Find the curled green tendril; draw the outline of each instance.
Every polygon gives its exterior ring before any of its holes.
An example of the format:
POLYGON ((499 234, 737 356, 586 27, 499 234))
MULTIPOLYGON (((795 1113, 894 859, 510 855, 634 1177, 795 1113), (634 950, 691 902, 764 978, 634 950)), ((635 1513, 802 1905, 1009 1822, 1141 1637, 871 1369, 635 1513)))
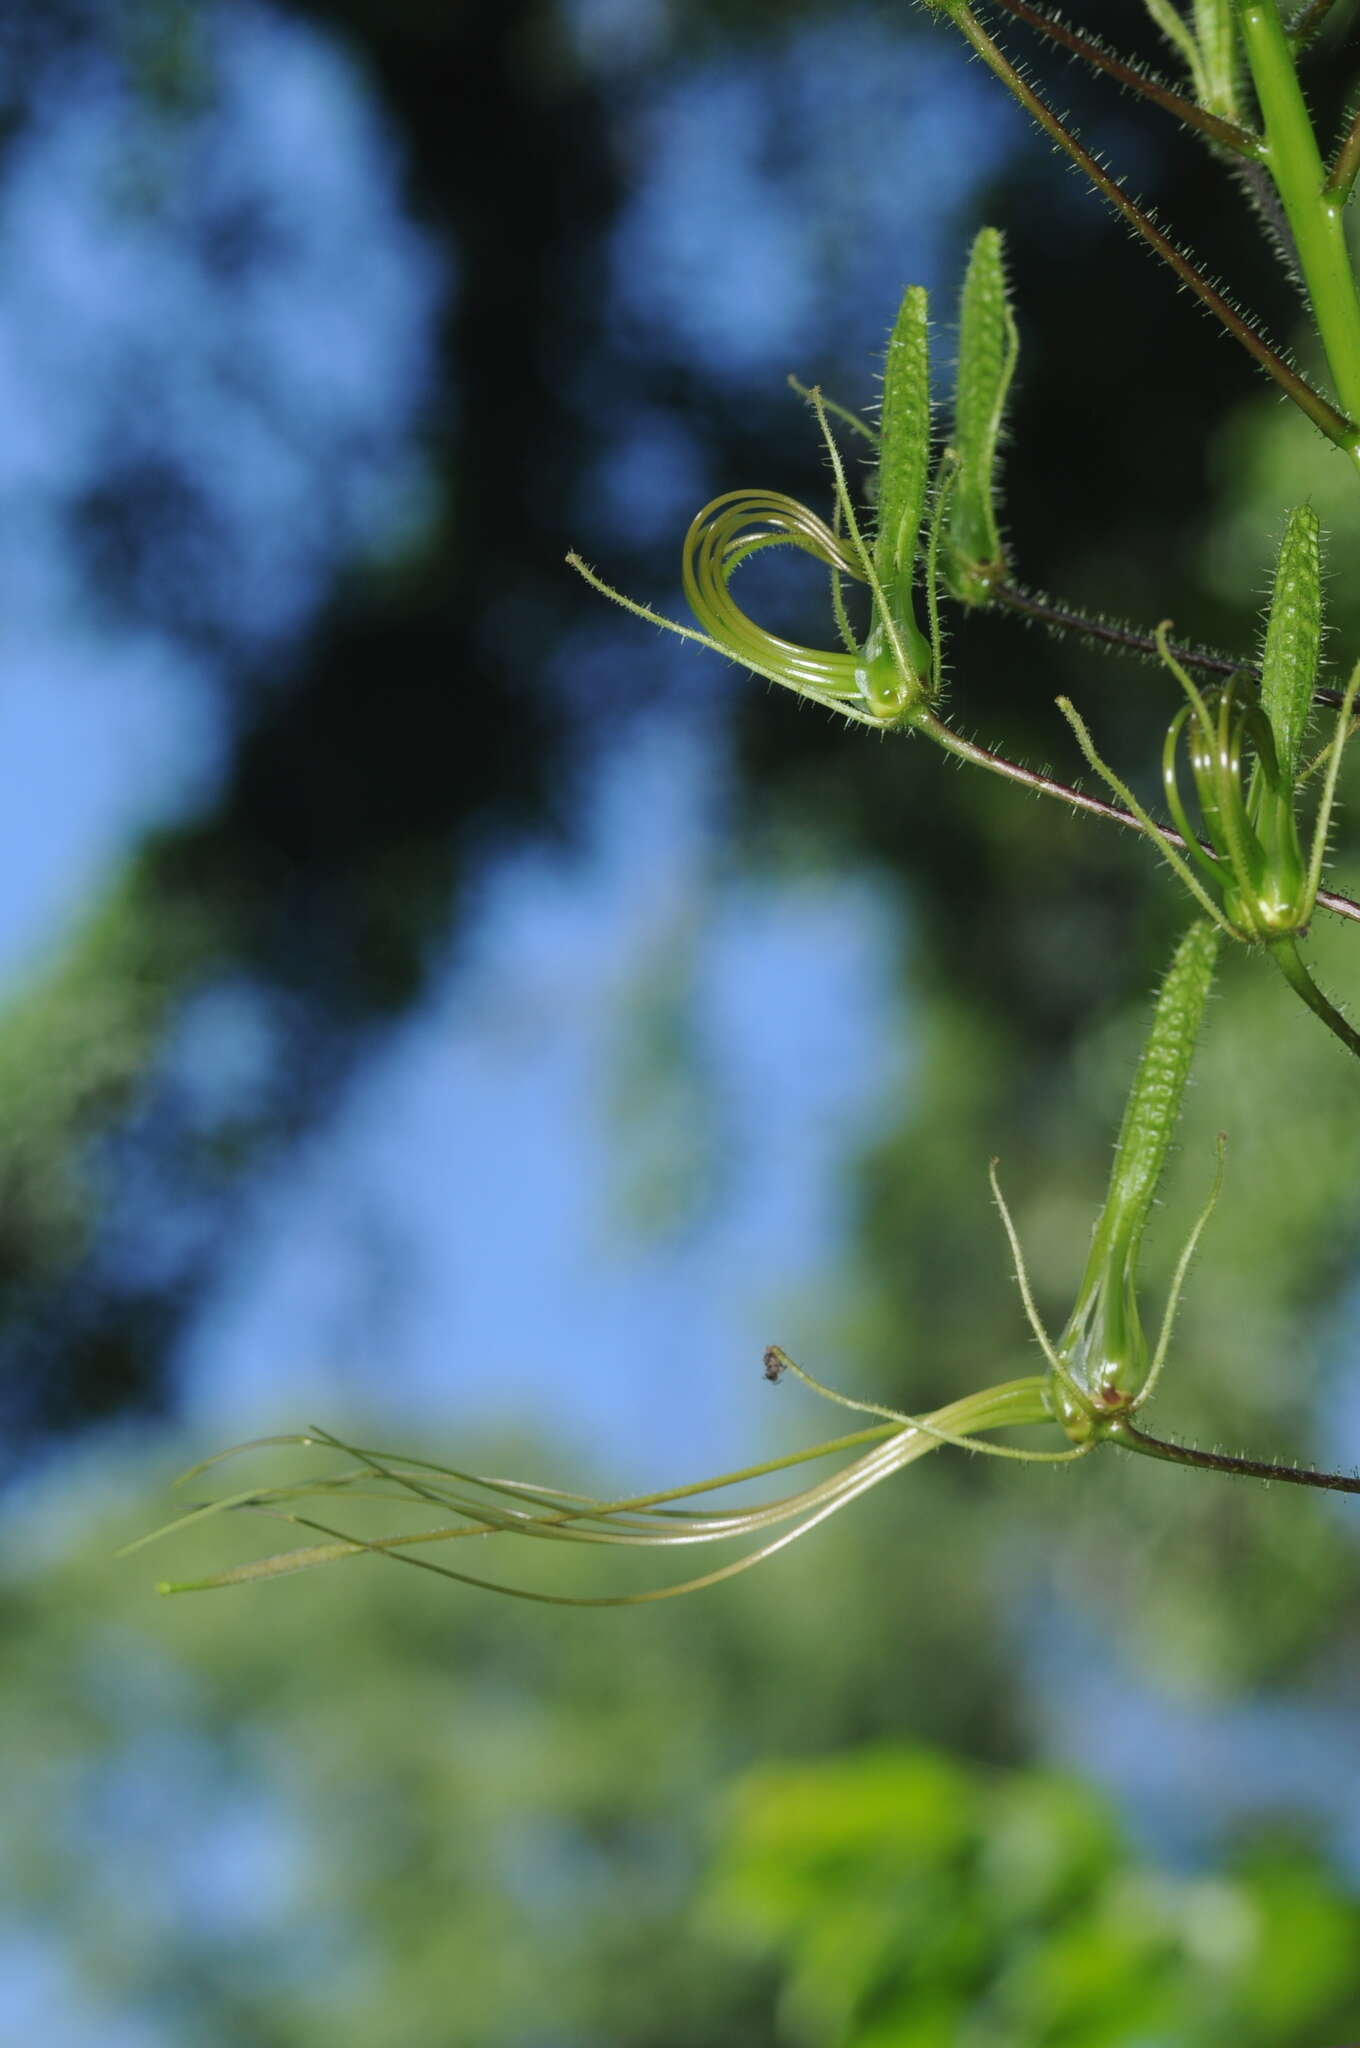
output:
POLYGON ((789 687, 822 700, 863 702, 877 721, 893 722, 910 709, 921 693, 911 677, 904 675, 882 635, 872 631, 862 651, 815 650, 795 643, 760 626, 736 601, 730 585, 735 570, 756 553, 771 546, 790 545, 813 557, 836 576, 867 582, 865 566, 853 545, 800 503, 782 493, 734 490, 710 502, 692 521, 683 547, 683 588, 693 614, 707 636, 733 659, 789 687))
POLYGON ((934 591, 938 514, 932 519, 926 571, 933 639, 929 642, 893 616, 851 505, 842 460, 830 433, 820 393, 810 395, 825 437, 835 477, 838 525, 835 529, 797 501, 781 493, 750 489, 725 493, 701 509, 688 528, 681 555, 684 592, 700 631, 686 627, 613 589, 574 553, 567 560, 593 588, 636 616, 712 650, 859 723, 882 728, 912 724, 928 701, 930 677, 939 670, 939 625, 934 591), (842 650, 807 647, 776 634, 754 620, 737 601, 730 586, 735 571, 757 553, 776 546, 793 546, 830 572, 833 609, 844 645, 842 650), (852 634, 840 592, 846 577, 868 586, 874 621, 862 646, 852 634))

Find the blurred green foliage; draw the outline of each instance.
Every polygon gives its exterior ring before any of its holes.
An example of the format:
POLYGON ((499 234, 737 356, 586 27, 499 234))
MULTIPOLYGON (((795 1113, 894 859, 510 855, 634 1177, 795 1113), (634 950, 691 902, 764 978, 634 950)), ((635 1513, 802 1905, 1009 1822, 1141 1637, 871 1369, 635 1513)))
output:
MULTIPOLYGON (((7 1784, 0 1889, 33 1954, 59 1952, 66 1997, 92 2043, 143 2023, 213 2048, 260 2042, 271 2048, 474 2048, 992 2048, 1312 2048, 1348 2037, 1360 2008, 1360 1906, 1322 1850, 1285 1827, 1251 1829, 1220 1868, 1170 1871, 1131 1850, 1105 1801, 1068 1774, 978 1762, 900 1737, 935 1682, 867 1545, 848 1523, 802 1560, 674 1607, 583 1618, 444 1593, 375 1560, 250 1592, 158 1603, 108 1547, 156 1475, 91 1448, 10 1513, 0 1596, 6 1668, 0 1715, 7 1784)), ((960 1683, 986 1685, 987 1657, 954 1640, 960 1683)))
POLYGON ((1211 1877, 1170 1874, 1131 1854, 1103 1802, 1070 1777, 968 1765, 929 1750, 884 1746, 813 1764, 759 1769, 737 1786, 704 1905, 720 1939, 779 1960, 779 2036, 801 2048, 973 2048, 1141 2048, 1164 2041, 1213 2048, 1307 2048, 1352 2026, 1360 2003, 1360 1908, 1317 1855, 1290 1840, 1263 1841, 1211 1877))
POLYGON ((205 973, 224 942, 220 926, 184 886, 168 887, 154 849, 130 860, 75 930, 52 949, 0 1014, 0 1102, 4 1110, 5 1140, 0 1168, 0 1282, 34 1284, 84 1250, 104 1191, 92 1169, 90 1141, 126 1112, 188 981, 205 973))

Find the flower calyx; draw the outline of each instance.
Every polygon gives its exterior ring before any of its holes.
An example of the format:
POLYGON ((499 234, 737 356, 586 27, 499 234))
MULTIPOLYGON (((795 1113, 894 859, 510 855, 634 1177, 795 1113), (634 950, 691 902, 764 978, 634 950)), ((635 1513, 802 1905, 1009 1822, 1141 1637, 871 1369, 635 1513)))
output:
POLYGON ((1260 696, 1257 702, 1244 675, 1234 676, 1218 694, 1203 695, 1169 648, 1165 624, 1156 635, 1161 658, 1180 683, 1187 699, 1168 729, 1163 751, 1163 777, 1167 803, 1190 858, 1208 886, 1224 930, 1247 943, 1274 945, 1305 932, 1315 908, 1340 765, 1360 677, 1358 670, 1343 696, 1332 743, 1306 768, 1302 759, 1317 683, 1323 620, 1319 521, 1311 507, 1302 504, 1290 511, 1280 546, 1260 662, 1260 696), (1326 773, 1306 857, 1298 816, 1299 793, 1311 771, 1326 762, 1326 773), (1177 765, 1183 735, 1204 831, 1194 832, 1181 797, 1177 765))
POLYGON ((1223 689, 1206 697, 1167 652, 1165 624, 1158 629, 1158 646, 1186 690, 1187 702, 1171 721, 1163 748, 1163 781, 1168 807, 1191 859, 1214 890, 1228 933, 1248 943, 1263 943, 1303 931, 1311 918, 1317 888, 1302 850, 1294 806, 1294 786, 1284 771, 1268 721, 1260 706, 1244 694, 1242 677, 1233 677, 1223 689), (1194 830, 1181 794, 1177 762, 1183 739, 1196 793, 1202 832, 1194 830), (1243 775, 1249 748, 1253 758, 1248 782, 1243 775))
POLYGON ((1235 940, 1280 950, 1306 930, 1318 899, 1341 760, 1360 686, 1360 663, 1342 696, 1332 741, 1306 767, 1301 763, 1316 690, 1322 619, 1318 520, 1310 507, 1300 506, 1290 513, 1279 555, 1261 660, 1259 701, 1244 668, 1220 690, 1202 692, 1170 645, 1170 620, 1159 626, 1154 639, 1162 661, 1177 678, 1186 700, 1171 722, 1163 744, 1162 771, 1166 801, 1179 838, 1160 826, 1098 753, 1085 723, 1066 698, 1058 700, 1089 763, 1121 800, 1219 930, 1235 940), (1307 854, 1299 821, 1299 794, 1314 771, 1326 767, 1307 854), (1188 760, 1199 817, 1196 824, 1187 808, 1179 781, 1182 754, 1188 760))

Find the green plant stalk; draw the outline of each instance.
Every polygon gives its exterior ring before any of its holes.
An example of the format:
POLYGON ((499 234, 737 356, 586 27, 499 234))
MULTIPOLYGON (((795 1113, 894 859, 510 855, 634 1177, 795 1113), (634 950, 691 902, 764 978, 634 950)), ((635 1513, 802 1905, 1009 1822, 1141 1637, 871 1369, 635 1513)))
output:
POLYGON ((1247 321, 1127 194, 1020 74, 962 0, 925 0, 925 4, 949 16, 974 50, 1050 138, 1081 169, 1089 181, 1328 439, 1346 451, 1360 466, 1360 427, 1304 378, 1247 321))
POLYGON ((1360 1058, 1360 1036, 1317 986, 1298 951, 1296 942, 1290 937, 1271 943, 1269 950, 1285 979, 1302 1000, 1350 1052, 1360 1058))
POLYGON ((1337 154, 1327 184, 1327 191, 1343 205, 1349 197, 1360 170, 1360 111, 1355 116, 1337 154))
POLYGON ((1325 25, 1328 18, 1337 4, 1337 0, 1310 0, 1294 20, 1288 31, 1289 38, 1296 53, 1301 53, 1325 25))
MULTIPOLYGON (((1013 761, 954 730, 925 707, 914 712, 910 730, 920 733, 961 761, 983 769, 1041 795, 1050 797, 1081 813, 1121 825, 1135 831, 1146 832, 1146 827, 1135 814, 1045 773, 1013 761)), ((1319 889, 1315 900, 1319 906, 1350 921, 1360 922, 1360 904, 1340 893, 1319 889)), ((1161 838, 1178 851, 1185 851, 1187 842, 1180 833, 1166 826, 1159 827, 1161 838)))
MULTIPOLYGON (((989 600, 995 605, 1031 619, 1057 634, 1068 633, 1133 655, 1161 659, 1157 634, 1104 615, 1084 613, 1074 604, 1025 589, 1019 585, 1000 578, 989 586, 989 600)), ((1205 647, 1167 640, 1168 651, 1183 667, 1226 679, 1245 674, 1260 683, 1261 663, 1249 657, 1236 658, 1205 647)), ((1313 687, 1312 701, 1315 705, 1341 709, 1346 693, 1321 685, 1313 687)), ((1325 759, 1331 744, 1319 758, 1325 759)))
MULTIPOLYGON (((1068 633, 1134 655, 1157 659, 1159 655, 1156 634, 1115 619, 1083 612, 1074 604, 1025 589, 1000 577, 990 585, 988 594, 992 604, 1031 619, 1056 633, 1068 633)), ((1243 672, 1259 677, 1259 664, 1249 659, 1237 659, 1207 648, 1170 642, 1171 652, 1184 666, 1226 679, 1243 672)), ((1322 692, 1318 701, 1341 703, 1340 693, 1322 692)))
POLYGON ((1237 155, 1256 160, 1261 156, 1260 137, 1167 86, 1161 79, 1118 57, 1094 37, 1076 29, 1061 18, 1030 4, 1028 0, 996 0, 997 5, 1047 38, 1055 42, 1094 68, 1114 78, 1122 87, 1146 99, 1237 155))
MULTIPOLYGON (((1360 304, 1344 235, 1344 198, 1331 190, 1296 72, 1294 55, 1275 0, 1237 0, 1238 20, 1264 123, 1266 162, 1288 219, 1315 319, 1341 405, 1353 421, 1360 420, 1360 304)), ((1348 452, 1360 463, 1360 428, 1355 428, 1348 452)))

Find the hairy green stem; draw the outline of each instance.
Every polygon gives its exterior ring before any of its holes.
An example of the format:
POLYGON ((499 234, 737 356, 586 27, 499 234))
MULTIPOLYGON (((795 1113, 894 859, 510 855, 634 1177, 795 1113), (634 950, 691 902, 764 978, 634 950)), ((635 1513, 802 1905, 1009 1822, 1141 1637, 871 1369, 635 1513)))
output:
POLYGON ((1303 961, 1294 938, 1285 938, 1272 943, 1269 949, 1284 978, 1309 1008, 1350 1052, 1360 1058, 1360 1036, 1322 992, 1303 961))
MULTIPOLYGON (((1022 765, 957 733, 929 711, 919 711, 912 720, 912 729, 920 732, 959 759, 1000 776, 1034 792, 1057 800, 1075 810, 1143 833, 1142 823, 1126 810, 1046 774, 1022 765)), ((1348 920, 1360 923, 1360 904, 1336 892, 1318 890, 1316 901, 1321 907, 1348 920)), ((1160 828, 1165 839, 1178 850, 1184 851, 1187 843, 1182 835, 1166 826, 1160 828)))
MULTIPOLYGON (((1074 605, 1028 592, 1014 583, 998 580, 991 584, 988 595, 997 604, 1059 632, 1071 632, 1083 638, 1152 659, 1160 659, 1156 636, 1124 623, 1084 613, 1074 605)), ((1258 663, 1170 642, 1172 652, 1183 665, 1225 678, 1244 673, 1260 676, 1258 663)))
POLYGON ((1342 205, 1348 200, 1360 170, 1360 111, 1358 109, 1339 148, 1332 168, 1327 179, 1326 190, 1342 205))
MULTIPOLYGON (((1360 417, 1360 304, 1344 235, 1344 196, 1331 190, 1299 83, 1294 55, 1275 0, 1237 0, 1238 21, 1264 121, 1267 164, 1285 209, 1319 333, 1342 407, 1355 419, 1360 417)), ((1360 461, 1360 435, 1353 428, 1349 452, 1360 461)))
MULTIPOLYGON (((1134 654, 1160 660, 1158 637, 1120 621, 1084 613, 1074 605, 1032 593, 1015 584, 999 580, 992 583, 988 595, 993 602, 1050 628, 1056 633, 1069 632, 1092 641, 1134 654)), ((1235 658, 1209 649, 1168 641, 1170 654, 1185 667, 1227 679, 1241 674, 1260 680, 1260 662, 1250 658, 1235 658)), ((1321 685, 1312 692, 1314 704, 1340 709, 1345 693, 1321 685)))
POLYGON ((1288 35, 1296 53, 1301 53, 1325 24, 1337 4, 1337 0, 1310 0, 1310 4, 1304 6, 1289 28, 1288 35))
POLYGON ((967 41, 1048 136, 1076 163, 1095 187, 1227 330, 1330 441, 1344 450, 1360 465, 1360 427, 1298 373, 1242 316, 1126 193, 1019 73, 963 0, 938 0, 967 41))
POLYGON ((1146 99, 1238 155, 1255 161, 1263 155, 1262 138, 1216 114, 1120 57, 1096 39, 1024 0, 996 0, 996 5, 1100 71, 1114 78, 1120 85, 1146 99))
POLYGON ((1276 1481, 1314 1489, 1360 1495, 1360 1477, 1331 1473, 1320 1473, 1309 1469, 1206 1451, 1147 1435, 1126 1419, 1121 1419, 1104 1430, 1107 1440, 1138 1454, 1188 1467, 1269 1482, 1276 1481))

